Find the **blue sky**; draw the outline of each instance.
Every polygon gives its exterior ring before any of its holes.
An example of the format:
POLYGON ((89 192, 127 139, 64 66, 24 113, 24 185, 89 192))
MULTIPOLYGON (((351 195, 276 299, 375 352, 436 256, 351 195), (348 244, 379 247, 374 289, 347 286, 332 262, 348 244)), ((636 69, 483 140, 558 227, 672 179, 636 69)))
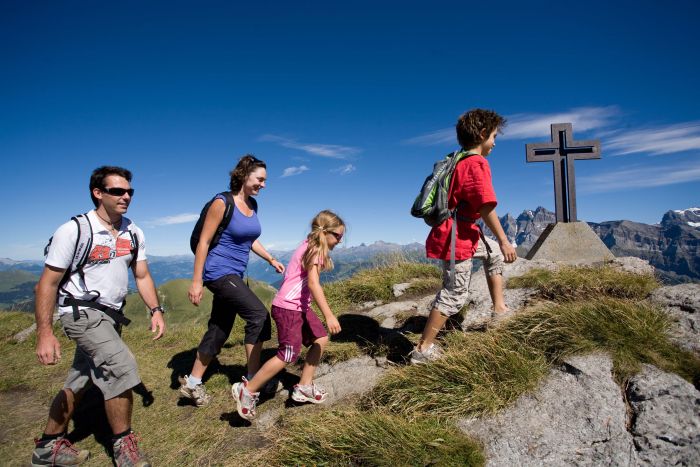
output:
POLYGON ((312 215, 324 208, 334 209, 348 222, 348 246, 380 240, 402 243, 425 240, 428 228, 407 212, 433 162, 456 148, 452 128, 459 114, 472 107, 493 108, 511 121, 490 157, 500 216, 542 206, 554 209, 551 164, 525 164, 525 143, 549 140, 549 123, 573 122, 575 139, 600 138, 603 159, 576 163, 579 219, 594 221, 624 219, 656 223, 667 210, 700 206, 700 114, 698 4, 690 1, 562 2, 354 2, 337 6, 332 2, 92 2, 4 1, 0 5, 0 162, 3 174, 0 258, 40 259, 44 243, 60 223, 91 208, 88 192, 89 173, 103 164, 121 165, 133 170, 136 193, 128 215, 144 229, 151 255, 187 253, 189 233, 204 202, 228 185, 228 172, 247 151, 268 162, 268 181, 258 200, 263 231, 261 240, 268 248, 291 249, 305 236, 312 215))

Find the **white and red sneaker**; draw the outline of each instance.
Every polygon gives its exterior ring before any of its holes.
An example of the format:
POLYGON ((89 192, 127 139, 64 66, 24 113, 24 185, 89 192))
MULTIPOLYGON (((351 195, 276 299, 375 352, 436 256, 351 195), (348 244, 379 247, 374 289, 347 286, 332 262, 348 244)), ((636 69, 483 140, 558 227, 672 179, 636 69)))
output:
POLYGON ((233 383, 231 390, 232 396, 236 402, 238 414, 244 419, 251 420, 255 418, 256 414, 256 407, 259 397, 260 392, 252 393, 248 391, 247 386, 248 382, 244 376, 241 383, 233 383))
POLYGON ((308 402, 316 404, 324 402, 327 395, 326 391, 322 388, 314 383, 310 385, 300 385, 298 384, 293 387, 292 399, 297 402, 308 402))

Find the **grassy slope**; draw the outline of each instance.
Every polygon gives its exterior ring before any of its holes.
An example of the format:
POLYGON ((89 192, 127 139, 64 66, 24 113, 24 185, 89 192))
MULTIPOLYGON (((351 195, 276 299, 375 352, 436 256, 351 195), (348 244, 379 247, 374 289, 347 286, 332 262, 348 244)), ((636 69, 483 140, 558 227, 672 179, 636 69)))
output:
MULTIPOLYGON (((281 425, 264 433, 238 422, 227 390, 243 373, 242 329, 240 323, 208 376, 207 386, 215 397, 213 404, 205 410, 180 405, 175 378, 190 368, 209 313, 207 305, 195 310, 185 302, 187 282, 169 284, 160 291, 169 309, 169 335, 157 342, 150 341, 143 305, 133 298, 128 305, 134 322, 123 335, 139 361, 142 379, 156 401, 146 408, 136 396, 134 426, 142 436, 144 445, 158 465, 238 465, 242 457, 257 465, 276 464, 387 465, 392 464, 481 465, 484 461, 478 446, 458 432, 450 421, 454 416, 476 415, 498 411, 538 384, 551 365, 567 355, 601 349, 613 355, 618 380, 622 382, 646 361, 700 384, 700 359, 671 345, 666 337, 667 317, 641 300, 656 285, 650 277, 642 279, 606 270, 589 270, 576 280, 567 271, 541 279, 544 272, 536 272, 517 285, 538 287, 544 301, 488 333, 449 333, 445 339, 448 354, 440 363, 417 367, 399 367, 383 379, 377 389, 360 403, 329 410, 322 407, 285 409, 281 425), (601 283, 615 284, 617 288, 602 287, 601 283)), ((62 363, 48 368, 35 363, 33 338, 22 344, 13 344, 5 338, 32 322, 30 316, 13 313, 0 314, 0 356, 5 364, 0 368, 0 456, 10 465, 26 464, 31 448, 31 440, 44 426, 48 401, 62 385, 73 346, 57 331, 65 350, 62 363)), ((325 286, 332 307, 338 315, 352 314, 353 307, 364 301, 390 299, 390 284, 421 276, 416 293, 436 288, 440 275, 431 266, 402 264, 368 271, 347 280, 325 286)), ((356 342, 333 342, 329 354, 340 360, 367 350, 356 342)), ((91 435, 80 442, 96 456, 87 465, 108 465, 109 458, 91 435)), ((260 406, 264 413, 275 400, 260 406)), ((274 339, 266 348, 274 348, 274 339)))

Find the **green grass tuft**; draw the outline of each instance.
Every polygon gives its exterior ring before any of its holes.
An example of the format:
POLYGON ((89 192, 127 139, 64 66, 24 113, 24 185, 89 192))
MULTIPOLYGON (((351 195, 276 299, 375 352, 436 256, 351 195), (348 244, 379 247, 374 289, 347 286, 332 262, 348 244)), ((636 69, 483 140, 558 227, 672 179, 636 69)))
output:
POLYGON ((406 282, 412 279, 420 279, 411 287, 411 291, 419 292, 438 285, 441 276, 440 271, 433 265, 416 263, 398 262, 393 264, 385 265, 374 268, 362 270, 349 279, 324 284, 324 293, 332 310, 339 315, 365 302, 374 301, 380 301, 387 302, 395 299, 392 290, 394 284, 406 282))
POLYGON ((486 462, 480 446, 453 427, 441 423, 431 416, 420 420, 410 420, 381 411, 365 412, 351 408, 320 411, 311 415, 303 414, 292 418, 273 434, 273 445, 269 450, 268 463, 274 465, 325 465, 420 466, 429 465, 452 466, 482 466, 486 462))
POLYGON ((604 295, 618 298, 635 299, 644 299, 656 288, 660 285, 653 275, 645 275, 622 271, 608 265, 600 267, 563 267, 556 271, 551 271, 543 269, 533 269, 522 276, 511 278, 507 281, 507 288, 536 288, 540 296, 549 300, 562 301, 592 298, 604 295))
POLYGON ((700 357, 675 346, 668 338, 669 318, 660 310, 648 303, 604 297, 586 301, 544 305, 520 313, 497 328, 485 334, 451 333, 446 340, 446 355, 432 364, 398 369, 383 379, 368 398, 370 405, 386 407, 395 413, 421 415, 427 413, 443 417, 479 416, 502 409, 536 386, 552 365, 571 355, 593 352, 607 352, 613 359, 615 377, 619 385, 638 371, 644 362, 676 374, 698 386, 700 382, 700 357))

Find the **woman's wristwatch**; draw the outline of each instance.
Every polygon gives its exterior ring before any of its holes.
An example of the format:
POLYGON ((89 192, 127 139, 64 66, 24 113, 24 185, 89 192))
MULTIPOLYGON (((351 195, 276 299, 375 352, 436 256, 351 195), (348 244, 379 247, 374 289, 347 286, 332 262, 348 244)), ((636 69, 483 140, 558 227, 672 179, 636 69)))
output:
POLYGON ((161 312, 161 314, 164 314, 165 312, 162 306, 160 305, 158 305, 150 309, 150 313, 152 317, 153 316, 155 312, 161 312))

